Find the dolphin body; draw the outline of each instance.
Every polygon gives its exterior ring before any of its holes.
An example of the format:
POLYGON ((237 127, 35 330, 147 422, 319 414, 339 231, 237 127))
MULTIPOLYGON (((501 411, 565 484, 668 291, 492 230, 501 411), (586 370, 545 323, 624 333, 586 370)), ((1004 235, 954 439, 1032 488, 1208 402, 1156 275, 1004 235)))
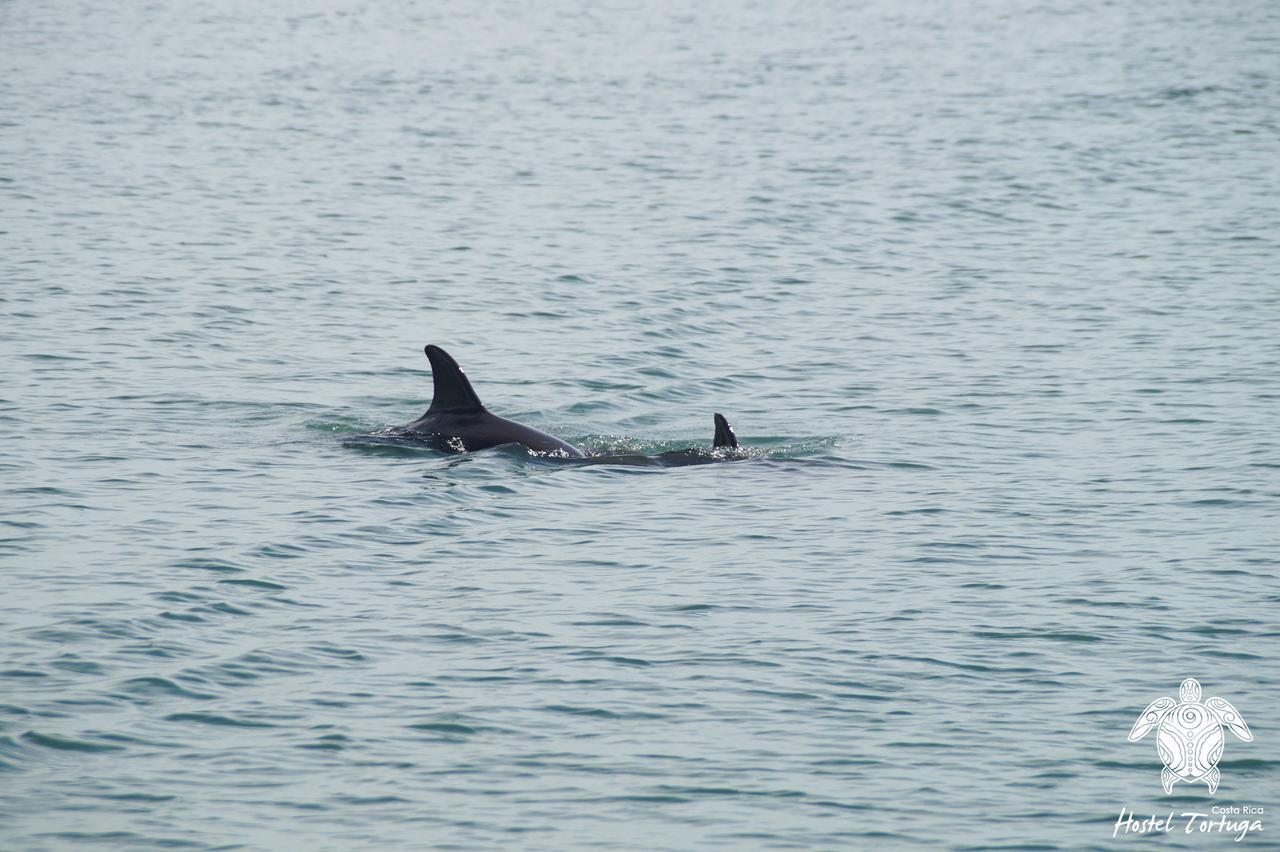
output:
MULTIPOLYGON (((568 459, 620 464, 663 464, 642 456, 586 456, 582 451, 559 438, 489 412, 479 398, 462 369, 450 355, 437 345, 427 345, 424 350, 432 369, 433 395, 430 407, 420 418, 404 426, 389 430, 392 434, 412 439, 444 452, 453 453, 472 452, 506 444, 520 444, 537 453, 568 459)), ((717 412, 714 416, 716 428, 713 447, 736 450, 739 446, 736 436, 725 418, 717 412)))
POLYGON ((427 345, 424 351, 431 364, 434 389, 430 407, 419 419, 396 430, 400 434, 415 438, 441 451, 454 453, 471 452, 505 444, 522 444, 534 452, 570 458, 583 458, 583 452, 559 438, 489 412, 482 403, 462 369, 450 355, 438 346, 427 345))

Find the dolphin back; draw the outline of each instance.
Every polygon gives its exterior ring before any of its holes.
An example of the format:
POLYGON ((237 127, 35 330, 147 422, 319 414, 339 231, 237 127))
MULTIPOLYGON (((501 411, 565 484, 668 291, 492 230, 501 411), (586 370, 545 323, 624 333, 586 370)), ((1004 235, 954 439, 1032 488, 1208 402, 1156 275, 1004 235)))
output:
POLYGON ((505 444, 521 444, 535 452, 577 458, 583 455, 581 451, 561 439, 520 423, 497 416, 486 409, 460 366, 446 351, 435 345, 428 345, 423 349, 432 367, 433 393, 430 407, 419 419, 397 430, 444 452, 471 452, 505 444))

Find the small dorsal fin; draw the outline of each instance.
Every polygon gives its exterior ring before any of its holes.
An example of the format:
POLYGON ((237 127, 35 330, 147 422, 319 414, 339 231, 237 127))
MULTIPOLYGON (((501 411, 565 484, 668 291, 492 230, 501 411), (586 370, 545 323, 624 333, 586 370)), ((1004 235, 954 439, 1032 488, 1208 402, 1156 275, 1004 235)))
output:
POLYGON ((735 434, 731 426, 722 414, 714 413, 715 432, 713 446, 715 448, 727 447, 730 448, 738 448, 739 444, 735 434))
POLYGON ((485 411, 484 406, 475 392, 465 374, 454 359, 440 347, 433 345, 427 345, 424 350, 431 364, 434 390, 432 401, 427 413, 450 411, 459 412, 472 411, 476 412, 485 411))

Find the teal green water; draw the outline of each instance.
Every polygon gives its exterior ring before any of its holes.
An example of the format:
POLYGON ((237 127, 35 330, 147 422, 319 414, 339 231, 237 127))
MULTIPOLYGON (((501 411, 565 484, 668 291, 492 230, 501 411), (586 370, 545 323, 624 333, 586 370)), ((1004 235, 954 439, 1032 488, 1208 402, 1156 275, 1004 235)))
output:
MULTIPOLYGON (((420 849, 1125 848, 1141 840, 1112 834, 1122 806, 1142 816, 1240 803, 1267 808, 1266 829, 1239 846, 1266 846, 1280 799, 1279 411, 1280 16, 1272 3, 1012 3, 476 4, 27 3, 0 5, 0 636, 0 849, 420 849), (501 449, 462 457, 362 445, 357 436, 417 418, 431 397, 426 342, 452 351, 492 409, 583 445, 646 453, 710 443, 713 410, 730 417, 751 459, 668 469, 568 466, 501 449), (1201 784, 1164 796, 1154 740, 1125 741, 1141 709, 1191 675, 1240 709, 1256 740, 1227 739, 1216 798, 1201 784)), ((1228 837, 1172 834, 1161 847, 1237 846, 1228 837)))

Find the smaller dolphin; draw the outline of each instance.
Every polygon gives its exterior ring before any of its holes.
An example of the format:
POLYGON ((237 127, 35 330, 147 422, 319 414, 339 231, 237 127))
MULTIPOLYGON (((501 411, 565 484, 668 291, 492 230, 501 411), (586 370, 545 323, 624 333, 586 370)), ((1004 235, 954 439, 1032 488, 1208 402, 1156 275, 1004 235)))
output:
POLYGON ((705 448, 699 447, 661 452, 655 455, 606 452, 589 454, 581 463, 632 466, 677 467, 706 464, 748 457, 741 449, 733 429, 722 414, 714 413, 715 432, 712 449, 709 453, 705 448))
POLYGON ((415 438, 441 451, 457 453, 476 451, 504 444, 521 444, 536 452, 571 458, 582 458, 584 454, 575 447, 556 437, 489 412, 480 400, 460 366, 447 352, 435 345, 427 345, 424 350, 432 366, 433 396, 429 409, 419 419, 396 430, 400 434, 415 438))

